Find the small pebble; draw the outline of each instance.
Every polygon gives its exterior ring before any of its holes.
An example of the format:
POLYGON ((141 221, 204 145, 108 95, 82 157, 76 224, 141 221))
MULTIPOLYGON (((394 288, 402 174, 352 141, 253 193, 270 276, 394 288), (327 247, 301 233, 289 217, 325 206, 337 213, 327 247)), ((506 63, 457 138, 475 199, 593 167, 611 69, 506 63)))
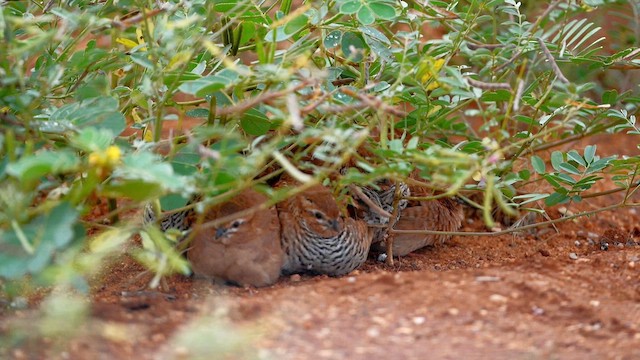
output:
POLYGON ((550 254, 547 250, 543 249, 540 249, 539 252, 542 256, 546 257, 550 256, 550 254))
POLYGON ((579 247, 581 244, 582 243, 578 240, 577 239, 574 243, 576 247, 579 247))
POLYGON ((355 283, 356 281, 356 277, 351 276, 347 278, 347 282, 350 283, 355 283))
POLYGON ((595 246, 595 244, 596 244, 594 240, 590 238, 587 239, 588 241, 589 246, 595 246))
POLYGON ((425 323, 426 319, 427 318, 420 316, 416 316, 418 317, 414 317, 412 320, 415 325, 421 325, 425 323))
POLYGON ((607 251, 609 247, 609 244, 606 242, 602 241, 600 244, 600 249, 603 251, 607 251))
POLYGON ((544 309, 541 308, 536 306, 533 306, 532 309, 532 314, 536 316, 540 316, 544 314, 545 313, 544 309))
POLYGON ((387 254, 386 253, 382 253, 378 255, 377 261, 380 262, 385 262, 387 258, 387 254))
POLYGON ((624 248, 624 244, 619 242, 616 244, 616 247, 620 248, 624 248))
POLYGON ((492 294, 489 298, 490 301, 500 303, 506 303, 508 299, 504 296, 499 294, 492 294))
POLYGON ((630 261, 628 264, 629 267, 631 268, 635 268, 635 263, 634 261, 630 261))
POLYGON ((374 337, 374 338, 379 336, 380 335, 380 331, 377 328, 373 327, 368 329, 367 330, 366 332, 369 337, 374 337))
POLYGON ((572 252, 573 253, 569 253, 569 258, 573 260, 577 260, 578 259, 578 255, 577 254, 572 252))
POLYGON ((299 282, 301 280, 301 276, 298 274, 294 274, 290 276, 290 280, 293 282, 299 282))

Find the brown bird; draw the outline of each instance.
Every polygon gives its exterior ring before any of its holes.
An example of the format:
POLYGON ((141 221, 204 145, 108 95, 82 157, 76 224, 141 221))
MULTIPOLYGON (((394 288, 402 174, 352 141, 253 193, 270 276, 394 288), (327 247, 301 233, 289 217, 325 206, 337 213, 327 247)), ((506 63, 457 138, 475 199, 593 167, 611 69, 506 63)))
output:
MULTIPOLYGON (((410 202, 404 199, 399 200, 396 221, 393 228, 397 230, 419 230, 456 231, 460 229, 463 217, 463 209, 456 199, 449 198, 443 198, 434 200, 410 202)), ((419 234, 394 234, 392 239, 388 239, 387 228, 378 226, 389 224, 389 217, 380 214, 365 204, 361 204, 361 211, 357 212, 356 217, 364 219, 370 225, 379 225, 375 228, 374 244, 373 249, 380 252, 385 252, 388 240, 392 242, 392 252, 394 256, 404 256, 411 252, 426 246, 434 245, 437 241, 441 243, 449 239, 449 235, 419 234)), ((393 205, 396 186, 380 184, 380 190, 367 187, 359 187, 374 205, 389 213, 393 213, 393 205)), ((400 183, 400 194, 403 199, 414 193, 424 196, 429 194, 423 189, 415 187, 411 189, 404 183, 400 183)))
POLYGON ((315 186, 282 202, 277 205, 282 232, 281 242, 285 255, 285 261, 282 269, 285 274, 308 272, 333 276, 339 276, 347 274, 360 266, 366 261, 373 235, 364 222, 342 217, 337 203, 331 192, 325 186, 315 186))
MULTIPOLYGON (((400 216, 393 229, 400 230, 425 230, 448 231, 458 231, 461 227, 463 216, 463 211, 461 206, 455 199, 449 198, 444 198, 428 201, 420 201, 420 205, 408 207, 402 211, 400 216)), ((445 242, 452 236, 448 235, 436 234, 402 234, 396 233, 392 239, 393 256, 404 256, 423 247, 445 242)), ((385 250, 386 245, 384 242, 379 245, 385 250)))
MULTIPOLYGON (((390 220, 390 215, 394 214, 394 202, 396 194, 396 184, 379 184, 378 190, 372 187, 362 186, 358 187, 359 193, 355 194, 359 204, 359 208, 355 214, 355 218, 364 220, 369 225, 373 225, 373 234, 373 244, 382 241, 387 237, 387 227, 380 227, 388 224, 390 220), (366 196, 372 205, 385 212, 389 215, 382 214, 362 200, 362 196, 366 196)), ((403 183, 399 183, 400 191, 397 205, 398 209, 396 212, 396 221, 398 220, 402 212, 408 205, 408 200, 405 199, 411 195, 409 187, 403 183)))
MULTIPOLYGON (((216 228, 201 228, 197 225, 194 229, 195 234, 188 250, 187 255, 195 275, 210 278, 223 280, 243 286, 250 285, 258 287, 270 285, 276 282, 280 274, 283 261, 283 253, 280 243, 280 225, 276 209, 271 207, 231 221, 216 228)), ((267 201, 267 197, 253 190, 245 190, 228 201, 214 206, 205 213, 204 222, 226 217, 261 204, 267 201)))

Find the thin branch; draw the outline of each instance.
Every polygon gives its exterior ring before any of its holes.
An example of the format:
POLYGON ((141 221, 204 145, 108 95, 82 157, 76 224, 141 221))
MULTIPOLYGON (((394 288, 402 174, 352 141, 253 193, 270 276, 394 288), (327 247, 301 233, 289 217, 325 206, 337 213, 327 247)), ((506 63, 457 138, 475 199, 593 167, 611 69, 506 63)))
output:
POLYGON ((486 90, 497 90, 501 89, 511 91, 511 87, 510 84, 506 83, 490 83, 477 80, 474 79, 470 77, 466 77, 466 79, 471 86, 486 90))
POLYGON ((566 84, 570 82, 569 81, 562 73, 555 60, 555 59, 551 53, 542 39, 538 37, 537 40, 546 58, 549 62, 553 71, 558 79, 562 82, 566 84))
POLYGON ((379 215, 385 217, 390 218, 392 215, 373 202, 358 186, 351 184, 349 186, 349 190, 365 203, 368 207, 379 215))

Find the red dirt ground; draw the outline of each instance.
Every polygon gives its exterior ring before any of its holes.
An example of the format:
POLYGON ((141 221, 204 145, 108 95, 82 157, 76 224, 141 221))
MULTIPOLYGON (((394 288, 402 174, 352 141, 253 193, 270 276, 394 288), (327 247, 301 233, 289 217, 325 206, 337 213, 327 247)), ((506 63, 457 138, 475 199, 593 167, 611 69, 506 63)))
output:
MULTIPOLYGON (((76 336, 64 343, 49 338, 28 340, 6 350, 5 354, 14 359, 58 358, 63 359, 185 359, 197 358, 346 359, 640 359, 640 241, 639 210, 626 208, 558 224, 557 231, 551 227, 519 235, 457 237, 445 244, 422 250, 401 259, 391 268, 372 259, 362 268, 343 278, 296 276, 284 278, 274 286, 262 289, 226 287, 179 276, 169 277, 163 290, 143 290, 151 276, 139 276, 143 268, 127 257, 116 258, 96 282, 90 296, 91 314, 76 336), (608 243, 608 251, 601 248, 600 241, 608 243)), ((637 154, 637 140, 628 136, 603 136, 589 141, 600 144, 597 152, 602 156, 616 153, 637 154)), ((11 334, 8 324, 29 323, 37 310, 0 311, 0 334, 11 334)), ((568 207, 570 211, 593 209, 620 201, 621 193, 568 207)), ((467 219, 463 231, 485 231, 480 219, 467 219)), ((613 185, 609 182, 598 186, 598 192, 613 185)), ((556 209, 549 211, 550 218, 560 217, 556 209)))

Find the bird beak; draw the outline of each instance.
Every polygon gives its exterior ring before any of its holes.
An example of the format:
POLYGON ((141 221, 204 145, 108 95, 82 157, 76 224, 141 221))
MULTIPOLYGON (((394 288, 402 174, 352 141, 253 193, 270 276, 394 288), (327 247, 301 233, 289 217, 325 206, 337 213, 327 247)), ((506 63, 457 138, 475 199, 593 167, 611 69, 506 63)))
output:
POLYGON ((226 229, 222 228, 217 228, 215 234, 216 239, 217 239, 225 235, 226 233, 226 229))
POLYGON ((335 220, 330 221, 331 226, 333 230, 338 231, 339 229, 339 222, 337 219, 335 220))

